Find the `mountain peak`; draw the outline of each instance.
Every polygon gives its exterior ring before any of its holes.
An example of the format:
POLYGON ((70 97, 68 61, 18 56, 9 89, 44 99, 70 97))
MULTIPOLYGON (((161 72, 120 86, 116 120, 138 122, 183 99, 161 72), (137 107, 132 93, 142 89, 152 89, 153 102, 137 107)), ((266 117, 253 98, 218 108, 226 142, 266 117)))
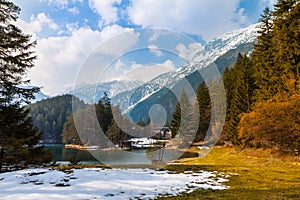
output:
MULTIPOLYGON (((159 75, 159 76, 152 80, 138 87, 133 90, 124 92, 117 95, 112 99, 114 103, 119 104, 121 109, 125 112, 130 112, 137 105, 147 100, 147 98, 161 90, 165 87, 168 88, 173 88, 177 84, 184 78, 190 75, 196 71, 206 67, 215 62, 219 58, 224 55, 228 52, 232 50, 237 49, 241 46, 247 44, 251 46, 255 41, 257 37, 258 24, 254 24, 244 28, 228 32, 208 42, 204 49, 195 54, 192 60, 181 67, 174 71, 159 75)), ((231 58, 230 62, 227 62, 231 64, 234 62, 234 58, 231 58)), ((248 53, 249 50, 245 48, 243 53, 248 53)), ((250 46, 250 51, 252 49, 250 46)))
POLYGON ((140 81, 118 80, 112 80, 110 81, 104 82, 100 82, 96 84, 81 84, 75 87, 74 89, 68 90, 63 93, 67 94, 71 94, 83 100, 87 103, 96 103, 104 94, 104 92, 107 92, 110 97, 113 97, 120 93, 124 92, 128 90, 131 90, 143 84, 144 83, 140 81))
POLYGON ((258 29, 259 24, 253 24, 249 26, 248 27, 235 30, 228 32, 217 37, 208 42, 203 51, 198 52, 194 57, 192 61, 195 62, 199 62, 204 59, 205 59, 204 55, 213 56, 209 54, 210 52, 214 54, 214 56, 220 56, 224 54, 230 50, 233 49, 237 48, 239 45, 247 43, 251 43, 255 42, 259 28, 258 29))

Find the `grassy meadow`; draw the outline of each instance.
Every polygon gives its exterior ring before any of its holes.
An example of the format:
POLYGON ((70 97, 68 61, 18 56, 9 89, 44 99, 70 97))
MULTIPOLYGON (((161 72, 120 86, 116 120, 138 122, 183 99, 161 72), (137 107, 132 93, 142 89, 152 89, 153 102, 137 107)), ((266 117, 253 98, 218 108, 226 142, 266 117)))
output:
POLYGON ((231 174, 229 181, 224 184, 229 185, 231 189, 218 191, 200 189, 188 194, 183 194, 177 197, 168 197, 171 199, 245 199, 249 200, 260 199, 300 199, 300 157, 281 155, 272 150, 254 149, 240 149, 229 147, 215 147, 205 158, 192 158, 180 160, 181 165, 173 165, 167 166, 167 169, 179 171, 188 169, 197 170, 206 170, 222 172, 231 174))

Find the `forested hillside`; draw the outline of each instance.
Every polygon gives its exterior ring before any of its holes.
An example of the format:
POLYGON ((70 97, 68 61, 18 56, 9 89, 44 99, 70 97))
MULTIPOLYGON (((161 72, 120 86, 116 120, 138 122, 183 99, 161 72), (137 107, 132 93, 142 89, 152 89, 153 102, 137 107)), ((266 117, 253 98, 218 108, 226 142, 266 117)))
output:
POLYGON ((254 92, 251 98, 254 103, 248 111, 240 115, 240 122, 238 126, 238 133, 239 143, 246 146, 255 147, 270 147, 278 149, 283 152, 290 152, 298 154, 300 150, 300 128, 299 124, 300 120, 300 90, 299 86, 300 60, 300 0, 290 0, 288 1, 278 1, 273 12, 268 9, 265 10, 261 18, 262 25, 257 45, 255 45, 254 50, 250 57, 253 66, 255 70, 253 76, 255 81, 253 86, 254 92))
POLYGON ((80 108, 84 108, 85 106, 84 102, 75 97, 71 95, 63 95, 43 100, 30 105, 30 115, 32 118, 35 126, 37 126, 43 133, 43 141, 47 143, 62 143, 62 136, 61 136, 64 124, 72 113, 72 100, 75 101, 78 108, 75 109, 75 111, 80 108))
POLYGON ((128 118, 121 114, 121 112, 118 106, 111 106, 111 100, 106 92, 105 92, 103 97, 99 100, 97 104, 88 105, 85 109, 80 109, 76 111, 73 115, 69 116, 63 128, 62 135, 63 139, 63 143, 68 144, 74 144, 95 145, 104 147, 108 147, 106 142, 101 140, 101 133, 95 131, 95 124, 99 123, 100 126, 103 132, 108 138, 112 143, 116 144, 121 145, 122 141, 128 139, 128 135, 130 127, 130 122, 128 118), (96 112, 97 119, 95 120, 93 117, 95 113, 96 112), (74 118, 77 120, 75 125, 74 118), (123 127, 118 127, 121 125, 123 127))
MULTIPOLYGON (((298 154, 300 150, 300 91, 299 87, 300 59, 300 4, 298 0, 291 0, 289 1, 278 1, 273 12, 266 8, 261 16, 259 34, 253 52, 249 55, 245 55, 239 54, 234 66, 226 69, 223 75, 223 81, 225 86, 227 99, 227 111, 226 120, 223 133, 220 139, 220 143, 227 142, 237 145, 252 147, 262 147, 273 148, 283 152, 294 153, 298 154)), ((205 91, 205 85, 201 85, 198 90, 198 98, 200 114, 200 124, 196 140, 202 140, 209 128, 210 118, 210 106, 209 93, 205 91)), ((175 118, 176 118, 181 109, 176 109, 173 115, 173 127, 175 118)), ((171 128, 176 131, 176 126, 171 128)))

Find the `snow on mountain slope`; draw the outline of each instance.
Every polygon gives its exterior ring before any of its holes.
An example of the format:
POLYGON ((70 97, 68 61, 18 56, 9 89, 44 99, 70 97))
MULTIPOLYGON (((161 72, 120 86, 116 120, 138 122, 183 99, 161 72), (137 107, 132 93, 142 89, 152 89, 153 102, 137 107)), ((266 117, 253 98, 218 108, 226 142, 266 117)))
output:
MULTIPOLYGON (((36 103, 34 102, 40 101, 44 99, 50 98, 51 97, 47 95, 42 92, 42 88, 41 87, 40 91, 34 94, 35 98, 36 99, 31 100, 31 103, 36 103)), ((23 86, 19 86, 19 87, 27 89, 30 89, 36 86, 28 85, 21 85, 23 86)))
POLYGON ((41 91, 35 94, 35 99, 31 102, 34 103, 38 101, 40 101, 51 97, 45 94, 41 91))
POLYGON ((243 44, 252 43, 256 40, 258 28, 257 29, 258 24, 254 24, 244 28, 229 32, 222 35, 214 39, 207 44, 203 50, 195 54, 195 55, 191 62, 186 64, 178 70, 174 77, 181 78, 186 76, 195 71, 205 67, 212 63, 219 57, 223 55, 227 52, 238 47, 243 44))
POLYGON ((113 98, 112 99, 113 104, 118 104, 123 112, 127 112, 131 110, 134 106, 143 101, 150 96, 164 87, 172 88, 176 84, 185 77, 196 71, 208 66, 218 59, 218 58, 231 50, 238 48, 240 45, 254 43, 256 39, 257 35, 258 27, 257 29, 258 24, 254 24, 245 28, 232 31, 224 34, 214 39, 207 44, 203 50, 195 54, 194 58, 183 66, 175 71, 170 72, 160 75, 152 80, 137 88, 133 90, 120 93, 113 98))
POLYGON ((142 85, 142 81, 118 81, 114 80, 114 81, 98 83, 99 84, 83 84, 79 86, 75 87, 75 89, 69 90, 64 93, 66 94, 70 94, 74 95, 83 100, 87 103, 96 103, 104 94, 104 92, 107 92, 110 97, 113 97, 120 93, 125 92, 123 91, 131 90, 138 87, 138 86, 142 85))

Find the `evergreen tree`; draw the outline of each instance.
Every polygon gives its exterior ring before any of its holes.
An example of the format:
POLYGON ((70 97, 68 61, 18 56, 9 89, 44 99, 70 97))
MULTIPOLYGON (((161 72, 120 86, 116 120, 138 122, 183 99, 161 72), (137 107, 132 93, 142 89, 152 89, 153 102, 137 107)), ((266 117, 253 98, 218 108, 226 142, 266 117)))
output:
POLYGON ((208 88, 205 83, 206 82, 202 82, 199 86, 197 90, 197 98, 199 109, 199 114, 200 112, 199 119, 196 120, 199 121, 199 124, 196 136, 194 141, 200 141, 204 139, 209 127, 211 116, 211 101, 209 92, 208 88))
POLYGON ((265 100, 273 96, 279 91, 284 90, 284 85, 281 78, 282 72, 283 72, 281 67, 275 67, 274 63, 274 59, 276 48, 273 42, 273 36, 274 38, 273 29, 273 18, 272 13, 269 8, 266 8, 260 18, 259 22, 261 22, 260 29, 258 32, 259 36, 257 38, 257 44, 254 45, 254 50, 251 55, 251 60, 254 66, 256 71, 255 76, 257 86, 258 84, 258 88, 255 93, 257 101, 265 100))
POLYGON ((173 113, 170 125, 170 129, 172 134, 172 137, 175 137, 178 132, 180 126, 181 120, 181 110, 180 101, 178 101, 176 105, 175 109, 173 113))
POLYGON ((274 46, 276 46, 276 53, 274 59, 275 67, 277 68, 281 67, 283 69, 283 73, 281 74, 282 80, 285 85, 286 91, 291 92, 297 91, 299 88, 300 54, 300 35, 299 37, 300 29, 300 23, 299 25, 300 17, 300 0, 281 0, 276 4, 274 5, 275 9, 273 15, 274 16, 273 41, 274 46))
POLYGON ((117 144, 121 145, 123 144, 121 143, 131 137, 129 135, 132 130, 131 124, 132 124, 128 118, 122 114, 119 106, 114 106, 112 107, 113 115, 111 128, 115 123, 115 125, 117 128, 114 134, 117 139, 115 144, 117 144))
POLYGON ((194 137, 197 131, 197 126, 199 122, 198 119, 199 119, 198 117, 196 122, 196 116, 199 116, 199 112, 198 107, 195 113, 194 107, 191 104, 184 90, 183 90, 180 98, 181 114, 181 121, 180 126, 178 131, 178 135, 181 140, 181 145, 178 147, 183 148, 187 148, 194 139, 194 137))
POLYGON ((272 12, 266 9, 261 19, 262 25, 262 29, 259 33, 258 41, 257 45, 255 45, 253 53, 251 55, 252 61, 256 69, 256 81, 258 88, 255 93, 257 100, 260 101, 270 99, 279 93, 286 92, 290 93, 298 90, 299 80, 300 60, 299 49, 300 45, 299 30, 300 8, 298 0, 279 0, 277 4, 275 4, 275 10, 272 12))
POLYGON ((98 128, 99 124, 98 120, 94 117, 95 113, 95 109, 93 105, 89 105, 84 109, 78 109, 73 115, 73 121, 71 117, 67 122, 66 127, 63 132, 63 136, 64 140, 69 141, 73 139, 80 141, 80 145, 81 144, 88 146, 98 146, 102 148, 106 148, 108 146, 107 145, 105 141, 101 141, 103 138, 101 132, 102 131, 98 128), (76 132, 74 131, 73 126, 76 128, 76 132), (72 127, 69 130, 68 127, 72 127))
POLYGON ((253 93, 256 86, 255 84, 254 73, 254 69, 249 58, 245 55, 238 54, 238 59, 236 65, 237 70, 236 71, 236 79, 235 77, 234 87, 232 91, 232 103, 231 107, 234 109, 239 110, 242 112, 249 112, 253 102, 253 93))
POLYGON ((112 124, 109 126, 106 134, 109 139, 112 143, 116 145, 117 144, 119 144, 121 140, 122 132, 117 123, 115 120, 112 120, 112 124))
POLYGON ((96 112, 98 120, 104 133, 106 133, 108 129, 108 127, 111 125, 111 121, 113 117, 112 113, 112 109, 111 100, 108 96, 108 95, 105 91, 104 95, 99 101, 96 105, 96 112))
POLYGON ((119 106, 113 106, 112 109, 113 114, 113 118, 111 120, 111 125, 109 126, 107 131, 106 134, 110 141, 116 145, 118 145, 117 144, 121 146, 123 141, 127 140, 129 136, 126 134, 130 131, 128 126, 131 124, 127 118, 128 117, 123 116, 120 110, 119 106))
POLYGON ((18 17, 20 10, 21 9, 12 3, 5 0, 0 0, 0 172, 3 166, 18 166, 24 163, 26 164, 30 163, 37 164, 48 161, 51 159, 49 152, 44 151, 44 148, 35 146, 41 138, 42 134, 37 128, 33 127, 32 121, 30 117, 28 117, 28 109, 23 108, 23 104, 29 103, 34 97, 34 93, 38 92, 40 88, 34 87, 21 87, 21 85, 28 85, 31 80, 25 80, 24 77, 27 71, 34 66, 34 61, 36 57, 33 49, 36 43, 31 41, 31 36, 22 33, 22 31, 17 27, 14 24, 18 17))
POLYGON ((177 138, 180 142, 179 148, 187 148, 194 139, 194 137, 197 131, 198 126, 199 112, 198 108, 197 108, 195 113, 195 108, 191 105, 187 96, 184 90, 183 90, 181 94, 180 98, 176 106, 171 122, 171 126, 172 136, 177 138))
POLYGON ((78 144, 78 145, 82 144, 81 140, 77 132, 77 130, 75 126, 73 115, 70 115, 66 122, 65 122, 62 133, 62 140, 64 144, 78 144))
POLYGON ((251 63, 249 58, 245 55, 239 54, 236 62, 234 66, 231 70, 231 81, 233 81, 231 86, 231 90, 228 90, 229 95, 230 99, 227 99, 229 105, 226 118, 226 132, 228 139, 235 144, 239 144, 238 135, 238 130, 237 128, 240 121, 240 114, 245 112, 249 112, 251 107, 253 103, 253 95, 255 88, 254 69, 251 63))
POLYGON ((232 96, 232 92, 230 91, 233 91, 234 85, 235 79, 234 81, 235 77, 234 70, 230 69, 227 67, 224 72, 222 77, 222 81, 223 80, 226 93, 227 105, 227 112, 230 107, 231 107, 230 103, 231 103, 232 96))

